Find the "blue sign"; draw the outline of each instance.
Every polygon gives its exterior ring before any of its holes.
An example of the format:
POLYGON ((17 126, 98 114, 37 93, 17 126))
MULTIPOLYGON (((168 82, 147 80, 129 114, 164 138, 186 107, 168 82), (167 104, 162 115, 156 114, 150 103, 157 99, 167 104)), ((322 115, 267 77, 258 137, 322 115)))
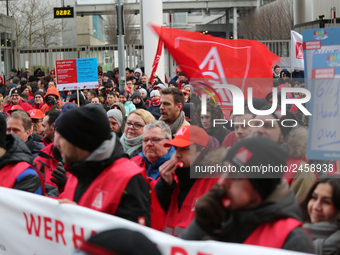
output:
POLYGON ((302 34, 303 36, 303 47, 304 51, 305 79, 306 86, 309 90, 311 86, 312 71, 311 73, 312 67, 313 56, 317 54, 340 52, 340 27, 334 27, 330 28, 323 28, 304 30, 302 34))
POLYGON ((78 83, 91 82, 97 82, 98 84, 98 75, 97 62, 97 58, 85 58, 81 59, 77 59, 77 81, 78 83))
POLYGON ((309 119, 309 134, 307 155, 309 159, 328 160, 340 160, 340 53, 336 52, 332 53, 320 54, 315 54, 313 58, 311 75, 312 79, 311 86, 311 92, 310 111, 312 115, 309 119))

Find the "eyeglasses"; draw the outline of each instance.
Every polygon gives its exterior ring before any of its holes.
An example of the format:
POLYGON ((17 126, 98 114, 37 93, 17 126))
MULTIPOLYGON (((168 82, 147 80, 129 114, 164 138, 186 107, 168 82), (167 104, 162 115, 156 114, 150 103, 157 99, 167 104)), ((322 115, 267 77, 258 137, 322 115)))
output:
POLYGON ((168 140, 168 138, 151 138, 149 139, 143 139, 143 143, 145 143, 145 144, 149 142, 150 140, 152 144, 155 144, 160 142, 160 141, 164 139, 168 140))
POLYGON ((32 119, 32 123, 36 123, 35 124, 42 122, 42 120, 40 119, 32 119))
POLYGON ((146 125, 142 125, 137 123, 128 122, 127 121, 126 126, 131 127, 129 126, 133 126, 134 129, 137 130, 145 126, 146 125))

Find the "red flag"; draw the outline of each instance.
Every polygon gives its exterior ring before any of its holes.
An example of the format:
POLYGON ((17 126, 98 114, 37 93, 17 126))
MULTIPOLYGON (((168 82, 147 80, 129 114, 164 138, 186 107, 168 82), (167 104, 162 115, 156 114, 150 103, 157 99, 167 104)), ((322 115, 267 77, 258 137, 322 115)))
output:
MULTIPOLYGON (((279 61, 279 57, 268 50, 266 46, 258 41, 238 39, 239 40, 229 40, 201 34, 202 33, 182 30, 165 27, 161 27, 152 25, 152 26, 176 62, 183 70, 184 74, 192 80, 195 78, 208 78, 223 84, 230 84, 235 85, 243 90, 245 98, 247 97, 247 87, 253 87, 253 97, 264 97, 273 89, 272 76, 272 67, 274 63, 279 61)), ((232 97, 230 91, 226 89, 214 89, 213 83, 208 84, 204 83, 204 89, 218 96, 220 100, 222 109, 232 110, 232 97)))
POLYGON ((163 43, 159 38, 158 47, 157 45, 157 50, 153 64, 152 69, 151 75, 150 76, 149 81, 151 84, 154 76, 155 71, 156 72, 158 65, 162 52, 162 49, 163 43))

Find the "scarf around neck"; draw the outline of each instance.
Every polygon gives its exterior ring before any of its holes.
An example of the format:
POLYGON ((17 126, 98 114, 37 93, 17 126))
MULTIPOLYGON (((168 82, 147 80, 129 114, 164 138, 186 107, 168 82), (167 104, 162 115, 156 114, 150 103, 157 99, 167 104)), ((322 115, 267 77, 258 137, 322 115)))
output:
POLYGON ((142 145, 143 135, 130 139, 128 139, 124 133, 121 137, 120 140, 121 143, 125 153, 127 153, 130 157, 135 155, 142 151, 142 145))
MULTIPOLYGON (((172 136, 174 137, 179 129, 182 125, 184 121, 184 117, 185 117, 184 111, 181 111, 180 114, 175 121, 175 122, 170 125, 171 133, 172 131, 172 136)), ((162 120, 162 118, 161 116, 159 120, 162 120)))
POLYGON ((161 105, 160 104, 160 98, 152 100, 151 99, 152 105, 157 106, 161 105))

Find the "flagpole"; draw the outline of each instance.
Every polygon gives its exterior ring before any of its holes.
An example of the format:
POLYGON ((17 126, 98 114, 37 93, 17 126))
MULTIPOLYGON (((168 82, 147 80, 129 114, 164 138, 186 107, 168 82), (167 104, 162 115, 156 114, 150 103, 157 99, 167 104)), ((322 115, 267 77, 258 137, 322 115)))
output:
POLYGON ((125 76, 125 65, 124 36, 123 12, 123 4, 121 0, 117 0, 116 8, 117 16, 117 30, 118 48, 118 52, 119 72, 119 90, 124 90, 126 77, 125 76))

